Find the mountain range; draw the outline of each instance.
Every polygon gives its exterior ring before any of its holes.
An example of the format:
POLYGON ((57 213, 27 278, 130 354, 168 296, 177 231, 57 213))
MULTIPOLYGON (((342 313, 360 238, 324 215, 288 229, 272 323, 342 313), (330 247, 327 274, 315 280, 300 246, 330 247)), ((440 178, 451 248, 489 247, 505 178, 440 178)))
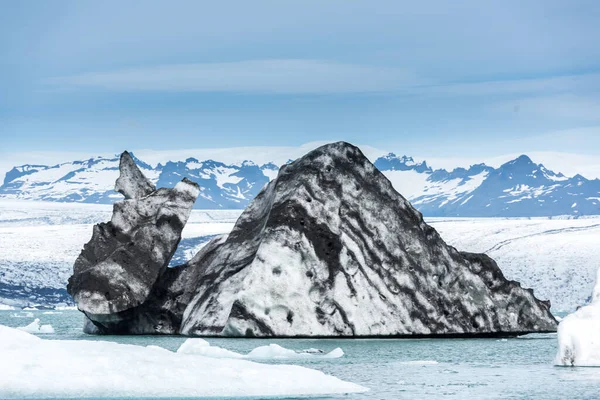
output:
MULTIPOLYGON (((398 191, 415 205, 426 217, 523 217, 568 215, 577 216, 600 214, 600 179, 587 179, 580 175, 569 177, 535 163, 527 156, 523 155, 496 168, 483 164, 449 170, 431 168, 426 161, 415 161, 412 157, 389 154, 374 159, 375 166, 384 173, 398 191)), ((7 173, 0 189, 0 198, 61 202, 110 203, 123 197, 113 190, 120 160, 116 157, 98 157, 52 165, 17 165, 7 173)), ((272 162, 260 164, 247 160, 240 163, 227 163, 214 160, 199 160, 191 157, 184 160, 173 160, 153 166, 134 156, 134 160, 146 176, 159 187, 171 187, 185 176, 200 185, 201 192, 195 205, 196 209, 243 209, 271 179, 277 176, 279 167, 272 162)))

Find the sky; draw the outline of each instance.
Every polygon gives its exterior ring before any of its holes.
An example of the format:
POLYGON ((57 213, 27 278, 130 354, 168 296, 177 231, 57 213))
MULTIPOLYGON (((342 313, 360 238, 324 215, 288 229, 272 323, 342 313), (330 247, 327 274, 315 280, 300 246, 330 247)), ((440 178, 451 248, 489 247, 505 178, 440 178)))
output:
POLYGON ((600 156, 600 2, 539 0, 490 2, 474 1, 262 1, 105 1, 99 2, 28 0, 14 1, 0 0, 0 159, 26 158, 28 154, 79 154, 116 153, 126 149, 183 150, 254 146, 299 146, 308 142, 341 140, 426 158, 490 159, 508 154, 561 152, 583 157, 600 156))

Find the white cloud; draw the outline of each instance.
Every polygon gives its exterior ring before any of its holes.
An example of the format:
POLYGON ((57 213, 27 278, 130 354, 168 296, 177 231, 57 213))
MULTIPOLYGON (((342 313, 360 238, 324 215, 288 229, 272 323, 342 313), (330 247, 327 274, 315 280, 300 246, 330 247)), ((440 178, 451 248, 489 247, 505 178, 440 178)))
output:
POLYGON ((339 93, 384 92, 422 83, 416 76, 398 68, 348 64, 316 60, 294 59, 270 59, 220 63, 166 65, 90 73, 72 76, 50 78, 44 82, 61 87, 92 87, 113 90, 127 91, 136 90, 198 92, 280 93, 297 93, 301 94, 318 93, 339 93))
POLYGON ((52 85, 57 89, 74 88, 92 88, 117 91, 223 92, 242 93, 291 94, 325 94, 346 93, 395 92, 400 94, 442 97, 506 95, 524 95, 574 93, 591 93, 600 90, 600 74, 563 75, 543 78, 494 80, 471 82, 438 82, 402 68, 341 63, 323 60, 301 59, 267 59, 231 62, 163 65, 89 73, 45 79, 44 83, 52 85))
POLYGON ((478 96, 501 95, 520 94, 543 93, 571 93, 592 92, 600 89, 600 74, 582 74, 580 75, 567 75, 542 78, 494 80, 477 82, 460 82, 428 86, 419 88, 420 93, 433 95, 456 96, 478 96))

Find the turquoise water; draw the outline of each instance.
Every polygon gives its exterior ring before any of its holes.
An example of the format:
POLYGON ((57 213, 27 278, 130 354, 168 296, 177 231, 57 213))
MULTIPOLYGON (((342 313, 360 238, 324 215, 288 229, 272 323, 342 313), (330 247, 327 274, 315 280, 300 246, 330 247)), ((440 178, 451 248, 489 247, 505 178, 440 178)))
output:
MULTIPOLYGON (((589 399, 600 398, 600 368, 566 368, 553 366, 553 360, 556 350, 556 335, 531 335, 512 339, 382 340, 236 339, 209 339, 209 343, 237 352, 246 353, 258 346, 274 343, 295 350, 317 348, 328 351, 340 346, 346 355, 339 359, 271 361, 269 363, 289 363, 317 369, 345 380, 360 384, 372 389, 366 393, 321 398, 361 400, 372 399, 561 399, 589 399)), ((107 336, 99 337, 84 335, 80 329, 82 318, 78 311, 62 311, 58 314, 47 314, 43 311, 0 311, 0 324, 14 327, 28 325, 35 317, 40 319, 42 324, 51 324, 57 333, 42 336, 47 339, 108 340, 123 343, 145 345, 156 345, 175 351, 185 339, 178 337, 132 336, 107 336), (28 312, 33 316, 17 318, 28 312)))

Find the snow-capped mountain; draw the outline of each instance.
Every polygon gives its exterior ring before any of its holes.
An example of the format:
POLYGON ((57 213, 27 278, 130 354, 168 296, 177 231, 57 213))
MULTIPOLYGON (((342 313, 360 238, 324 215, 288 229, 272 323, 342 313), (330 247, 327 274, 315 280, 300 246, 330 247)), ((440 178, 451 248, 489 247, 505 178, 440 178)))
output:
POLYGON ((547 169, 541 164, 536 164, 525 154, 496 168, 489 167, 483 164, 472 165, 467 169, 459 168, 449 171, 442 169, 433 171, 425 162, 417 163, 410 157, 397 157, 393 153, 379 159, 374 163, 392 182, 395 188, 406 197, 426 216, 447 216, 492 217, 496 216, 517 217, 569 215, 575 216, 600 214, 600 179, 589 180, 580 175, 570 178, 547 169))
MULTIPOLYGON (((68 202, 99 203, 111 203, 123 197, 114 191, 114 183, 118 174, 119 158, 106 158, 98 157, 83 161, 69 162, 52 166, 36 165, 26 165, 15 167, 7 173, 3 184, 0 188, 0 198, 68 202)), ((189 158, 184 161, 171 161, 153 167, 134 156, 135 161, 145 175, 158 187, 172 187, 185 176, 201 185, 201 193, 195 205, 196 209, 243 209, 258 193, 264 185, 277 175, 279 167, 271 163, 259 166, 250 161, 245 161, 239 165, 227 165, 221 162, 210 160, 200 161, 194 158, 189 158)))
MULTIPOLYGON (((417 161, 410 157, 390 154, 373 159, 374 163, 391 181, 396 189, 407 198, 426 216, 504 217, 519 216, 600 215, 600 179, 589 180, 580 175, 569 177, 550 170, 523 155, 496 168, 481 164, 451 170, 431 168, 425 161, 417 161)), ((110 203, 123 197, 113 190, 118 171, 118 157, 96 157, 88 160, 68 162, 51 166, 27 164, 15 167, 7 173, 0 189, 0 198, 91 203, 110 203)), ((183 161, 173 160, 154 166, 134 157, 135 161, 149 179, 159 187, 171 187, 185 176, 201 185, 201 192, 195 205, 196 209, 243 209, 278 172, 279 167, 271 162, 260 165, 248 160, 240 163, 234 163, 188 158, 183 161)))

